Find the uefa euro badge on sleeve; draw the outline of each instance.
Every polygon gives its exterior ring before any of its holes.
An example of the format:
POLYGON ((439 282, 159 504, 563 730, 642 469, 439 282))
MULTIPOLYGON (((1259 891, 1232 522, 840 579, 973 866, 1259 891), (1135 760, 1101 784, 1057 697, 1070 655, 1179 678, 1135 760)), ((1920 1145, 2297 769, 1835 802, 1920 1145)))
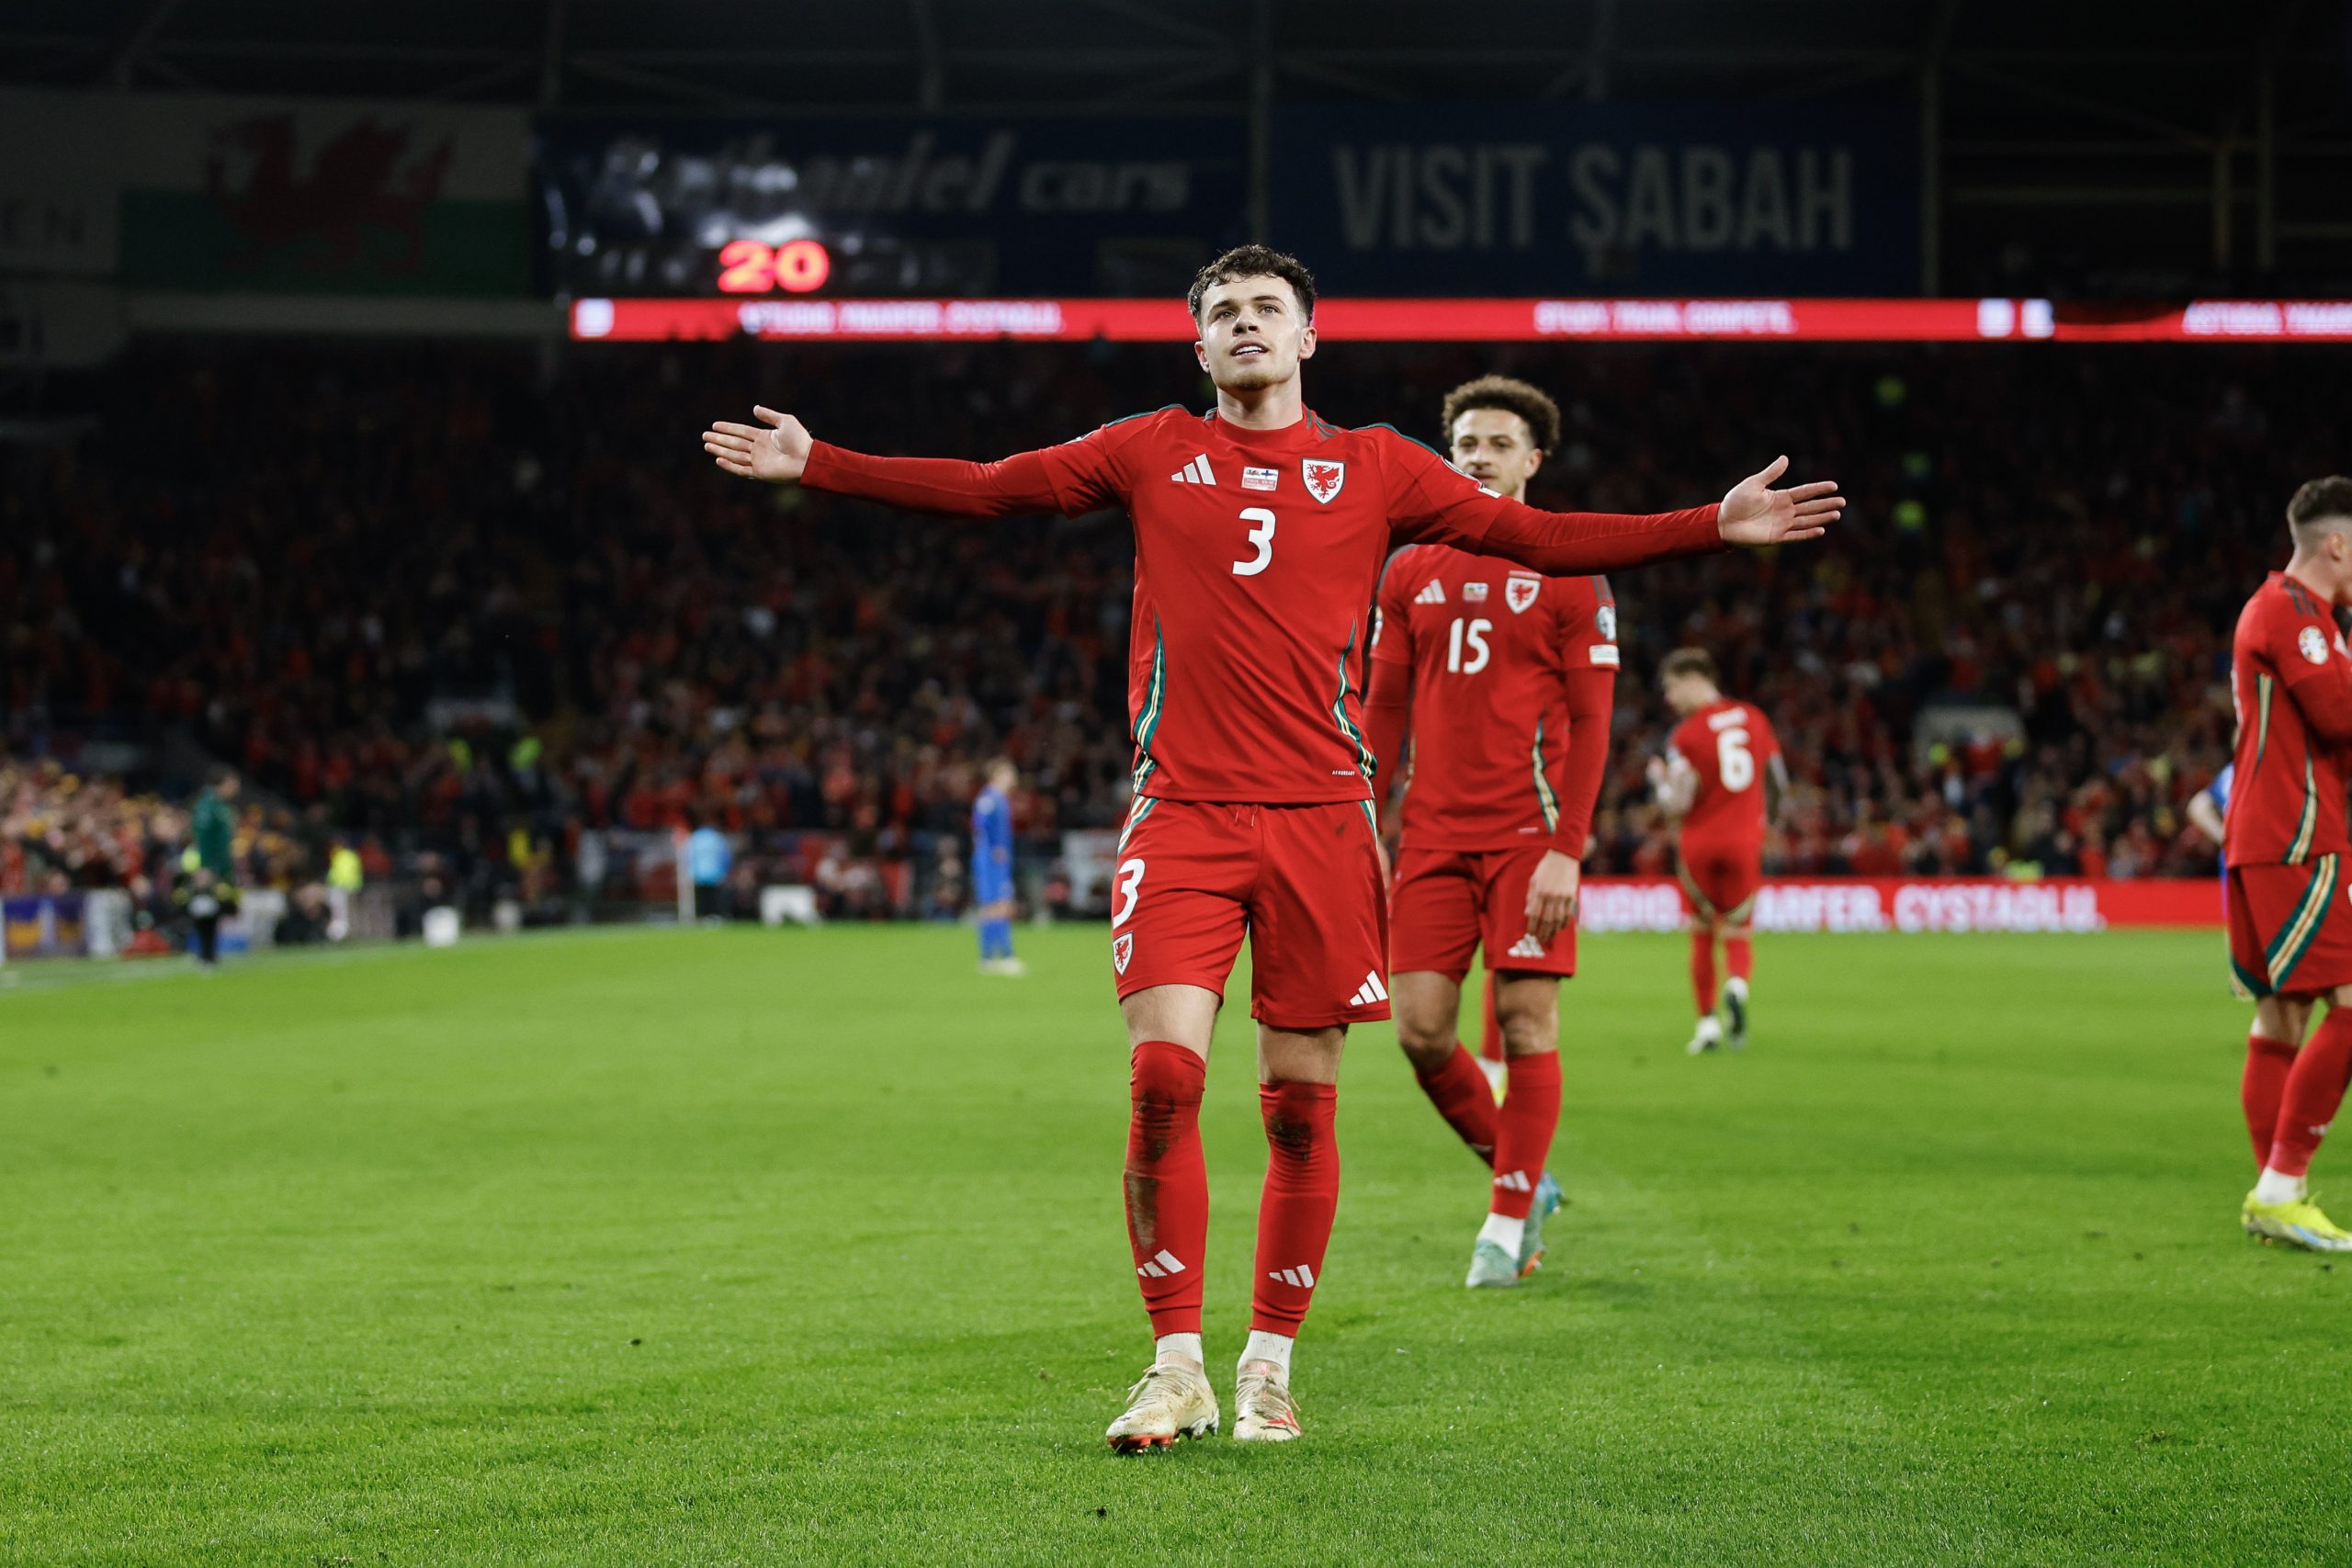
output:
POLYGON ((1344 482, 1344 462, 1313 458, 1303 459, 1301 470, 1303 482, 1309 494, 1320 503, 1328 503, 1337 497, 1344 482))
POLYGON ((2324 665, 2326 661, 2328 651, 2327 638, 2317 626, 2305 626, 2299 634, 2299 649, 2306 660, 2316 665, 2324 665))

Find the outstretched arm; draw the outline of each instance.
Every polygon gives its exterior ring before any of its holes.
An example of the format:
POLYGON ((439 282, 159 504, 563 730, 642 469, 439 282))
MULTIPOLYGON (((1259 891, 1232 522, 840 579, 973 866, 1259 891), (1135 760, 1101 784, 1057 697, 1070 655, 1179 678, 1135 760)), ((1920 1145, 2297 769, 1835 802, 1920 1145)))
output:
POLYGON ((704 448, 727 473, 777 483, 795 483, 922 512, 975 517, 1084 510, 1108 498, 1095 493, 1102 479, 1100 452, 1073 463, 1066 455, 1091 443, 1074 442, 1054 451, 1064 459, 1057 465, 1043 451, 1024 452, 990 464, 952 459, 873 457, 814 440, 797 418, 762 406, 754 411, 760 425, 717 422, 704 434, 704 448))
POLYGON ((1834 481, 1819 481, 1778 491, 1770 488, 1788 468, 1784 457, 1735 486, 1718 503, 1675 512, 1644 514, 1544 512, 1487 491, 1425 448, 1398 436, 1385 446, 1392 528, 1398 538, 1430 539, 1476 553, 1498 555, 1552 576, 1596 573, 1679 557, 1711 552, 1728 545, 1760 546, 1817 538, 1841 512, 1844 502, 1834 481))

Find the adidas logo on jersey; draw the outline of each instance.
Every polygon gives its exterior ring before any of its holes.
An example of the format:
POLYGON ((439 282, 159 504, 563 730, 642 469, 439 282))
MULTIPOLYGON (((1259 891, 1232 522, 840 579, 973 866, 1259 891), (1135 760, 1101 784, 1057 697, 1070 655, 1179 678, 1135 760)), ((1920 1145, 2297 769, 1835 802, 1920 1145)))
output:
POLYGON ((1194 457, 1184 468, 1170 475, 1171 480, 1182 483, 1216 484, 1216 480, 1205 455, 1194 457))
POLYGON ((1316 1281, 1310 1267, 1305 1264, 1269 1272, 1267 1276, 1270 1280, 1305 1289, 1312 1289, 1316 1281))
POLYGON ((1545 946, 1530 933, 1523 936, 1509 949, 1507 956, 1528 958, 1542 958, 1547 955, 1545 946))
POLYGON ((1415 597, 1414 604, 1442 604, 1447 601, 1442 583, 1436 581, 1429 582, 1415 597))
POLYGON ((1379 976, 1372 974, 1351 999, 1351 1005, 1362 1007, 1387 1000, 1388 994, 1379 976))
POLYGON ((1157 1279, 1180 1274, 1185 1271, 1185 1266, 1163 1247, 1149 1260, 1139 1266, 1136 1270, 1139 1276, 1157 1279))

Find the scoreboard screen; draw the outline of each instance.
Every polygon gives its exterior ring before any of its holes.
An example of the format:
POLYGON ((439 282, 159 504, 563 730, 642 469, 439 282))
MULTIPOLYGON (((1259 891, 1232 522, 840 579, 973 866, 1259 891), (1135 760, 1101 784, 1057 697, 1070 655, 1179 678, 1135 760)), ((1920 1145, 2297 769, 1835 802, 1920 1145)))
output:
POLYGON ((650 124, 549 120, 538 129, 535 159, 545 290, 560 296, 929 298, 986 295, 1128 296, 1179 290, 1201 262, 1240 236, 1247 153, 1238 121, 1184 118, 868 121, 686 121, 650 124))

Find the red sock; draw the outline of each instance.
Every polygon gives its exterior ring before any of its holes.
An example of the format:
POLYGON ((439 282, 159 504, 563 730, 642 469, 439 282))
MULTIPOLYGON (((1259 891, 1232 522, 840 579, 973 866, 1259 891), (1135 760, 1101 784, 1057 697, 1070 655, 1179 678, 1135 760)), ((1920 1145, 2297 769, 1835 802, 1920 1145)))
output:
POLYGON ((1323 1266, 1339 1196, 1340 1162, 1334 1128, 1336 1086, 1286 1081, 1261 1085, 1261 1107, 1269 1144, 1269 1163, 1261 1198, 1255 1265, 1251 1329, 1295 1337, 1306 1314, 1323 1266))
POLYGON ((1734 936, 1726 936, 1724 941, 1726 966, 1731 976, 1744 981, 1751 977, 1753 967, 1752 936, 1744 933, 1734 936))
POLYGON ((1498 1062, 1506 1060, 1498 1014, 1497 1010, 1495 994, 1496 981, 1492 973, 1488 973, 1485 979, 1482 1010, 1482 1038, 1481 1055, 1487 1060, 1498 1062))
POLYGON ((2242 1103, 2258 1168, 2267 1163, 2272 1150, 2282 1097, 2297 1051, 2295 1045, 2250 1033, 2247 1043, 2247 1055, 2241 1086, 2242 1103))
POLYGON ((2297 1054, 2286 1076, 2267 1167, 2288 1176, 2303 1176, 2343 1100, 2352 1071, 2352 1013, 2333 1009, 2297 1054))
POLYGON ((1713 951, 1713 935, 1711 931, 1699 931, 1691 932, 1690 974, 1698 1015, 1703 1018, 1713 1014, 1716 1004, 1716 979, 1713 951))
POLYGON ((1457 1043, 1449 1058, 1433 1073, 1422 1073, 1416 1067, 1417 1079, 1442 1116, 1483 1163, 1492 1164, 1498 1138, 1498 1116, 1489 1082, 1471 1055, 1457 1043))
POLYGON ((1561 1091, 1560 1057, 1556 1050, 1510 1058, 1507 1096, 1501 1108, 1490 1212, 1495 1214, 1524 1220, 1530 1213, 1534 1190, 1545 1166, 1557 1122, 1561 1091))
POLYGON ((1131 1122, 1125 1173, 1125 1212, 1136 1271, 1155 1337, 1201 1331, 1208 1191, 1204 1160, 1197 1125, 1207 1065, 1202 1056, 1173 1043, 1152 1041, 1136 1045, 1131 1058, 1131 1122))

